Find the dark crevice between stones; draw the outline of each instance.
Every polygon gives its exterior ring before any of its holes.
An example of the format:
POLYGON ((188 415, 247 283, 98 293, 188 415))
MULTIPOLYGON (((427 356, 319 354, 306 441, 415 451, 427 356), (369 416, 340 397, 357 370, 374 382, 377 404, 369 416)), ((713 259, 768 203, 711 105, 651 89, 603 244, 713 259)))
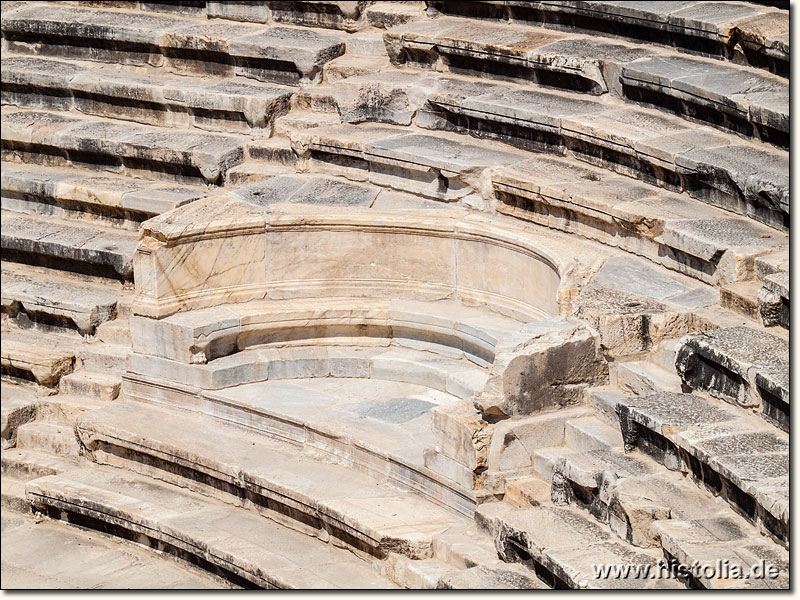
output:
POLYGON ((747 137, 759 139, 773 144, 785 150, 789 150, 789 132, 784 132, 765 125, 751 122, 746 115, 737 115, 721 110, 677 98, 668 94, 644 88, 623 84, 623 93, 627 99, 649 106, 653 106, 664 109, 675 114, 718 127, 747 137))
POLYGON ((442 59, 451 71, 457 74, 482 76, 487 74, 503 80, 518 80, 536 83, 542 86, 598 95, 605 93, 602 86, 596 82, 577 74, 562 73, 546 69, 538 68, 535 64, 519 62, 508 62, 504 60, 495 60, 491 58, 479 58, 472 54, 457 54, 455 49, 441 48, 442 59))
POLYGON ((0 368, 0 374, 3 379, 7 379, 12 381, 29 382, 38 383, 32 372, 9 365, 3 365, 0 368))
POLYGON ((125 275, 120 274, 113 265, 103 264, 90 264, 78 259, 48 255, 7 248, 2 248, 2 255, 3 261, 13 262, 43 267, 60 271, 66 271, 83 275, 119 281, 124 283, 133 280, 133 274, 125 275))
POLYGON ((768 390, 760 386, 756 386, 757 391, 761 399, 762 411, 762 416, 782 430, 788 433, 790 421, 790 406, 778 396, 772 393, 768 390))

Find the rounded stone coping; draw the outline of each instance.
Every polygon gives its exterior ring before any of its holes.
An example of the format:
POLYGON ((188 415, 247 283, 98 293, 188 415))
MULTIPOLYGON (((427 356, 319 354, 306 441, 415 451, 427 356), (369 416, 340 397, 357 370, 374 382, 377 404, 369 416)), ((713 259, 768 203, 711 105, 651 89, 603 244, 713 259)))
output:
POLYGON ((558 314, 558 288, 567 263, 579 253, 563 257, 564 243, 548 247, 547 235, 535 235, 518 224, 452 209, 379 211, 374 209, 277 205, 265 208, 224 195, 200 200, 145 222, 134 259, 136 291, 133 313, 159 319, 180 311, 266 298, 274 299, 352 297, 425 299, 458 298, 470 303, 484 304, 525 320, 558 314))
POLYGON ((403 338, 455 350, 476 364, 487 367, 493 363, 496 346, 502 338, 511 336, 524 324, 520 321, 488 311, 448 302, 431 303, 400 300, 377 300, 369 298, 329 298, 282 301, 255 301, 247 303, 231 304, 179 313, 158 320, 132 314, 129 320, 133 352, 190 364, 205 364, 252 347, 271 343, 310 340, 330 343, 341 337, 344 346, 366 338, 381 339, 403 338))
POLYGON ((283 348, 257 347, 202 365, 188 364, 157 357, 132 353, 127 357, 127 373, 154 376, 170 381, 177 381, 205 390, 217 390, 259 382, 290 379, 337 378, 372 379, 421 385, 434 390, 447 393, 461 400, 472 401, 483 389, 489 377, 489 370, 467 361, 398 346, 328 347, 315 345, 283 348))
POLYGON ((335 463, 344 464, 373 477, 386 478, 401 489, 413 492, 432 502, 457 514, 471 517, 477 504, 476 491, 465 489, 457 483, 421 464, 413 464, 405 458, 398 456, 342 433, 328 424, 310 424, 291 415, 279 413, 266 407, 251 406, 226 397, 220 392, 205 391, 182 383, 167 381, 157 377, 129 373, 123 377, 127 399, 157 406, 177 407, 198 415, 214 418, 229 426, 244 427, 262 436, 300 446, 329 456, 335 463))

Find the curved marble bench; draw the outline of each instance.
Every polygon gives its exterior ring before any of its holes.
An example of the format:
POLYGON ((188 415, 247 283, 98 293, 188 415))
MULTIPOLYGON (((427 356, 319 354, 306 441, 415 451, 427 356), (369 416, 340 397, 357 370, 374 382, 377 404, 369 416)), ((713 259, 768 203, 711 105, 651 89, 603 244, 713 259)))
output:
POLYGON ((205 371, 211 373, 214 361, 263 344, 313 344, 330 345, 341 344, 364 345, 373 340, 406 340, 406 344, 424 344, 427 350, 458 358, 462 357, 482 367, 490 366, 495 356, 495 348, 500 338, 512 334, 522 325, 521 321, 450 302, 422 302, 368 298, 309 298, 283 301, 258 301, 236 304, 230 304, 178 313, 162 319, 153 319, 134 315, 130 317, 133 352, 186 364, 207 365, 205 371))
POLYGON ((270 195, 285 196, 285 188, 309 181, 306 177, 284 177, 259 184, 246 199, 232 195, 197 201, 143 223, 142 237, 134 259, 137 294, 134 313, 159 319, 180 311, 266 298, 273 299, 354 297, 432 300, 450 298, 481 306, 527 321, 558 313, 558 295, 563 267, 581 251, 543 235, 534 237, 519 226, 462 211, 401 210, 391 211, 330 206, 325 210, 312 207, 270 205, 270 195))

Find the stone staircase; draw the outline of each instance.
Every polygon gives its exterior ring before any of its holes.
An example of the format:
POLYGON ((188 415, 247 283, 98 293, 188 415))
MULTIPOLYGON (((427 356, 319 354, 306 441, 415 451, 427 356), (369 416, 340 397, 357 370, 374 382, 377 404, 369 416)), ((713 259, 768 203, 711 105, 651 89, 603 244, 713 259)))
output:
POLYGON ((2 12, 2 502, 17 513, 3 528, 4 545, 67 544, 91 531, 102 566, 79 581, 48 564, 29 572, 30 552, 3 559, 3 575, 22 586, 130 585, 331 589, 788 588, 789 268, 788 7, 779 2, 85 2, 4 2, 2 12), (496 248, 523 247, 525 256, 547 257, 559 282, 526 289, 544 271, 504 254, 459 254, 453 276, 432 241, 414 248, 393 240, 444 238, 458 250, 480 233, 496 248), (765 564, 777 575, 759 579, 711 571, 721 561, 744 572, 765 564), (231 230, 284 237, 235 242, 231 230), (293 240, 291 233, 317 227, 328 237, 293 240), (529 297, 548 297, 546 309, 525 313, 529 297))

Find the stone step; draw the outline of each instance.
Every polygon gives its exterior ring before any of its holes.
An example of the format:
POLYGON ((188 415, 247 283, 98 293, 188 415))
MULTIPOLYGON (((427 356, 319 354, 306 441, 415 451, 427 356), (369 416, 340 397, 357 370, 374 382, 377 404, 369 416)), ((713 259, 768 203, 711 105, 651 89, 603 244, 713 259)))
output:
POLYGON ((633 572, 616 577, 604 577, 597 572, 598 557, 602 557, 603 564, 649 565, 656 571, 661 554, 653 550, 637 548, 617 538, 609 528, 597 522, 578 508, 567 506, 534 506, 519 508, 503 502, 491 502, 477 508, 476 519, 494 538, 498 554, 503 561, 523 563, 551 587, 563 589, 632 589, 667 588, 680 589, 684 587, 673 579, 649 578, 633 572))
POLYGON ((43 278, 41 272, 29 269, 23 264, 4 262, 2 266, 2 298, 0 302, 3 312, 13 319, 21 313, 29 320, 41 320, 54 325, 65 325, 69 328, 77 328, 82 335, 90 335, 94 333, 98 325, 115 317, 117 298, 121 293, 116 285, 104 285, 92 282, 78 282, 71 278, 62 276, 58 271, 53 271, 43 278))
POLYGON ((762 282, 757 280, 749 280, 728 284, 720 288, 720 305, 723 307, 756 321, 760 319, 758 299, 758 294, 762 286, 762 282))
MULTIPOLYGON (((114 331, 114 339, 123 342, 107 341, 111 335, 108 331, 98 333, 96 340, 88 344, 83 344, 77 348, 77 358, 80 367, 89 371, 122 374, 125 370, 127 357, 131 350, 127 324, 119 324, 119 331, 114 331)), ((113 321, 108 324, 117 323, 113 321)))
POLYGON ((57 166, 67 165, 120 174, 194 185, 222 183, 226 170, 242 161, 245 138, 236 135, 184 131, 65 113, 4 106, 2 110, 2 132, 3 160, 57 166))
POLYGON ((784 545, 788 545, 788 435, 754 417, 720 402, 693 395, 664 392, 648 396, 624 397, 616 402, 626 452, 638 448, 671 469, 690 473, 696 482, 728 501, 736 510, 784 545))
POLYGON ((441 579, 438 585, 439 589, 468 590, 539 589, 548 589, 547 585, 523 566, 497 560, 492 563, 481 565, 458 571, 441 579))
POLYGON ((789 589, 789 572, 788 551, 770 543, 761 536, 738 526, 727 518, 701 518, 691 520, 668 519, 653 522, 653 529, 660 541, 667 557, 676 560, 690 575, 692 587, 710 589, 789 589), (720 565, 726 570, 719 573, 720 565))
POLYGON ((317 79, 325 62, 343 53, 345 49, 344 34, 283 25, 269 26, 255 24, 226 22, 118 9, 89 8, 70 6, 28 4, 10 8, 2 13, 2 27, 5 52, 29 54, 163 67, 172 71, 231 77, 236 75, 261 81, 295 85, 317 79))
POLYGON ((244 77, 196 77, 165 74, 162 69, 121 65, 99 65, 95 63, 26 56, 4 56, 2 63, 3 103, 27 107, 79 112, 108 118, 127 120, 150 125, 180 129, 195 128, 204 130, 238 132, 269 136, 275 118, 288 110, 293 87, 260 83, 244 77))
POLYGON ((389 60, 384 56, 369 56, 350 54, 345 54, 326 63, 323 70, 323 77, 325 82, 330 83, 350 77, 370 74, 378 72, 390 65, 389 60))
POLYGON ((201 565, 210 564, 211 569, 255 587, 268 588, 387 588, 393 586, 371 568, 368 561, 304 532, 285 527, 258 513, 244 508, 234 509, 229 505, 169 484, 116 469, 99 467, 46 477, 28 482, 26 488, 28 498, 35 506, 51 508, 54 514, 63 517, 88 517, 105 529, 122 536, 144 536, 153 544, 159 543, 201 565))
POLYGON ((170 589, 220 590, 240 587, 188 563, 132 541, 112 537, 95 530, 89 530, 59 521, 39 518, 30 514, 28 502, 27 515, 4 513, 2 519, 4 554, 2 559, 3 585, 10 589, 84 590, 89 589, 170 589))
POLYGON ((246 186, 263 182, 274 177, 278 177, 288 175, 292 175, 296 172, 293 167, 283 165, 265 164, 248 160, 243 163, 232 168, 227 173, 227 183, 232 187, 246 186))
POLYGON ((102 324, 98 327, 95 337, 106 346, 112 346, 129 349, 131 344, 129 318, 119 318, 102 324))
MULTIPOLYGON (((446 14, 513 22, 514 24, 539 25, 572 33, 583 30, 612 36, 612 39, 627 38, 648 44, 662 44, 668 47, 678 47, 683 52, 696 53, 738 63, 744 62, 788 77, 789 39, 789 10, 776 10, 770 6, 757 6, 752 3, 719 4, 713 3, 646 3, 639 5, 614 2, 542 2, 533 6, 525 2, 458 2, 437 0, 429 3, 431 9, 446 14)), ((788 3, 760 2, 758 4, 779 5, 788 9, 788 3)))
POLYGON ((681 381, 678 375, 648 361, 631 361, 629 362, 617 362, 611 378, 613 383, 624 391, 636 395, 648 395, 662 391, 673 392, 682 392, 681 381))
POLYGON ((10 512, 21 513, 30 512, 30 506, 25 495, 25 483, 5 476, 0 481, 0 505, 5 513, 6 510, 10 512))
POLYGON ((415 495, 386 484, 386 477, 372 477, 359 469, 315 460, 296 445, 257 435, 219 421, 169 408, 158 408, 136 402, 117 403, 80 416, 77 427, 81 440, 95 461, 155 474, 144 464, 158 464, 174 472, 173 481, 236 504, 245 490, 257 496, 285 519, 297 514, 300 520, 308 519, 315 529, 323 528, 342 541, 379 557, 395 552, 414 558, 429 556, 432 549, 432 536, 467 521, 415 495))
POLYGON ((46 266, 57 269, 120 280, 131 280, 133 276, 133 255, 139 238, 136 233, 55 218, 21 214, 2 210, 2 247, 6 261, 13 258, 16 262, 46 266))
POLYGON ((312 170, 339 175, 447 202, 457 201, 474 192, 470 180, 488 169, 521 162, 527 157, 524 153, 489 142, 480 144, 471 143, 468 138, 456 134, 410 131, 400 126, 343 124, 337 126, 316 128, 307 133, 301 130, 292 135, 293 144, 308 146, 311 161, 309 166, 312 170))
POLYGON ((777 325, 788 330, 790 317, 789 290, 790 281, 789 270, 766 275, 763 280, 763 284, 757 295, 759 315, 765 326, 772 326, 777 325))
POLYGON ((673 193, 645 183, 634 183, 627 178, 567 157, 536 155, 524 162, 496 170, 491 178, 499 200, 497 207, 498 212, 599 241, 648 258, 666 267, 713 285, 753 277, 754 257, 781 250, 788 241, 785 235, 751 220, 708 205, 685 194, 673 193))
POLYGON ((37 419, 44 422, 63 425, 73 427, 77 418, 84 412, 106 406, 106 401, 100 400, 82 395, 72 395, 65 393, 58 393, 53 395, 40 397, 37 402, 37 419))
MULTIPOLYGON (((364 148, 400 142, 400 134, 419 135, 383 124, 407 125, 413 122, 423 128, 467 133, 504 142, 495 149, 501 153, 505 145, 556 155, 571 154, 574 158, 676 192, 686 192, 695 199, 785 230, 788 225, 787 153, 771 145, 744 140, 739 136, 672 116, 651 108, 635 106, 614 98, 595 99, 591 96, 501 82, 477 81, 473 78, 439 75, 412 69, 396 69, 366 76, 357 76, 302 91, 304 110, 316 110, 330 118, 338 112, 342 122, 363 123, 359 128, 333 128, 331 151, 341 155, 338 168, 352 178, 364 177, 367 165, 363 161, 375 153, 364 148), (376 99, 365 102, 365 89, 371 89, 376 99)), ((282 117, 276 129, 294 138, 297 150, 325 151, 314 147, 314 134, 322 131, 317 120, 282 117)), ((427 144, 425 153, 416 153, 423 161, 434 150, 445 151, 447 142, 427 144)), ((463 157, 451 161, 455 167, 463 163, 463 157)), ((680 203, 673 203, 680 219, 680 203)), ((500 160, 497 165, 509 165, 508 160, 500 160)))
POLYGON ((340 30, 351 32, 356 31, 366 26, 364 19, 364 2, 346 3, 331 1, 297 1, 289 2, 273 0, 268 0, 257 4, 214 1, 207 2, 207 13, 209 17, 259 23, 273 22, 340 30))
MULTIPOLYGON (((368 23, 374 27, 381 29, 385 29, 417 20, 424 19, 425 15, 426 3, 422 2, 391 2, 375 2, 371 3, 365 8, 366 16, 368 23)), ((385 47, 381 53, 385 53, 385 47)))
POLYGON ((122 382, 121 377, 117 374, 79 370, 62 377, 59 382, 59 392, 77 396, 85 396, 96 400, 107 401, 115 400, 119 396, 122 382))
POLYGON ((590 416, 567 421, 565 425, 565 445, 580 452, 599 450, 621 449, 624 444, 619 430, 604 423, 596 417, 590 416))
POLYGON ((209 192, 205 186, 182 185, 158 183, 116 175, 101 175, 89 169, 2 162, 2 208, 25 213, 89 221, 97 221, 129 229, 138 229, 141 221, 176 207, 206 196, 209 192))
POLYGON ((60 456, 75 457, 79 456, 79 444, 72 426, 64 424, 35 421, 28 423, 19 427, 17 433, 17 447, 21 449, 29 449, 38 450, 60 456))
POLYGON ((684 385, 691 389, 704 391, 729 403, 748 408, 761 409, 762 416, 785 431, 789 431, 789 342, 764 330, 741 326, 723 328, 691 335, 684 337, 676 359, 677 371, 684 385))
POLYGON ((510 479, 506 481, 504 501, 518 507, 537 506, 549 503, 551 496, 551 482, 535 476, 510 479))
POLYGON ((24 482, 46 476, 53 475, 74 469, 78 466, 78 462, 71 458, 55 455, 37 450, 16 448, 6 450, 1 453, 2 461, 2 471, 3 479, 8 478, 18 481, 24 482))
POLYGON ((483 22, 453 17, 433 19, 390 28, 385 35, 387 50, 394 65, 433 66, 459 73, 494 76, 500 79, 516 78, 541 84, 596 94, 608 93, 655 106, 749 136, 772 142, 783 148, 788 148, 788 81, 782 77, 766 73, 762 70, 721 61, 682 56, 672 52, 584 35, 560 32, 516 24, 483 22))
POLYGON ((788 248, 781 251, 763 255, 756 257, 755 262, 755 272, 758 279, 763 281, 766 277, 770 275, 789 271, 790 255, 788 248))
MULTIPOLYGON (((468 79, 431 76, 431 80, 440 82, 427 97, 427 103, 414 119, 417 123, 428 128, 453 129, 499 140, 519 147, 560 155, 569 153, 583 161, 678 192, 683 191, 702 201, 783 229, 788 228, 787 153, 773 146, 747 141, 735 135, 686 121, 653 109, 633 106, 610 99, 601 102, 588 96, 499 83, 478 82, 468 79)), ((348 78, 335 85, 355 85, 358 78, 348 78)))
POLYGON ((73 370, 75 359, 75 352, 70 343, 56 336, 34 331, 14 330, 12 331, 3 331, 3 341, 0 353, 2 360, 3 374, 11 376, 34 381, 40 385, 48 387, 53 387, 57 386, 59 379, 73 370))
POLYGON ((0 385, 0 411, 2 415, 2 426, 0 430, 0 438, 2 438, 2 449, 11 448, 16 445, 16 433, 19 426, 34 420, 37 414, 37 397, 33 391, 24 387, 3 381, 0 385))

